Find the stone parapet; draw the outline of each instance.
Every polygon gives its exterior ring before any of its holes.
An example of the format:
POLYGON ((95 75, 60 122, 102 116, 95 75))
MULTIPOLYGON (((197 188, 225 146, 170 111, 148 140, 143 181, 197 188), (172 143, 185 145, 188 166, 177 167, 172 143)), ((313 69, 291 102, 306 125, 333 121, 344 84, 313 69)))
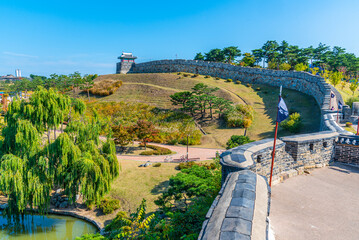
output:
POLYGON ((269 189, 265 178, 254 173, 248 170, 244 170, 238 172, 230 173, 227 178, 220 193, 212 205, 206 217, 202 230, 198 239, 206 240, 219 239, 223 240, 242 239, 250 239, 255 240, 266 239, 267 235, 267 217, 269 214, 269 189))

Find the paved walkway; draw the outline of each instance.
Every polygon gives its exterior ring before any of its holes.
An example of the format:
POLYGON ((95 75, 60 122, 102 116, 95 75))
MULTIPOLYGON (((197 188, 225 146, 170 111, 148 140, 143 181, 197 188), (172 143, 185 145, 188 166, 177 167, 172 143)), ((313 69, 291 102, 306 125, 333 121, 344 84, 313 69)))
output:
POLYGON ((332 240, 344 240, 359 239, 359 169, 340 164, 335 164, 334 166, 313 170, 311 174, 296 176, 272 187, 272 198, 270 218, 272 227, 275 233, 277 240, 315 240, 319 239, 332 240))
MULTIPOLYGON (((172 159, 180 159, 182 155, 183 156, 186 156, 187 151, 185 146, 177 146, 169 145, 154 143, 150 143, 148 144, 160 146, 167 148, 176 153, 171 155, 154 156, 150 156, 130 155, 125 155, 117 154, 117 158, 119 159, 130 160, 147 161, 156 162, 164 162, 164 159, 168 156, 168 157, 172 157, 172 159)), ((199 158, 200 161, 206 160, 210 160, 216 156, 216 152, 220 153, 226 150, 222 149, 221 149, 199 148, 195 147, 189 147, 189 158, 199 158)))

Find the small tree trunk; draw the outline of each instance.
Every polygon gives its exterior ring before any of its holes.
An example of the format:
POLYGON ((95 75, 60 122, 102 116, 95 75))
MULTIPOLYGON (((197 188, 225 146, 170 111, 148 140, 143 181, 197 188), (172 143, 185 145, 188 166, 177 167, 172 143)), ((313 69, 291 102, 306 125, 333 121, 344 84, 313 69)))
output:
POLYGON ((89 90, 88 88, 87 91, 88 99, 90 102, 89 90))
POLYGON ((245 128, 244 132, 244 136, 246 136, 247 128, 245 128))
POLYGON ((48 144, 52 143, 51 142, 50 139, 50 135, 51 131, 50 127, 48 127, 48 135, 47 133, 48 137, 48 144))

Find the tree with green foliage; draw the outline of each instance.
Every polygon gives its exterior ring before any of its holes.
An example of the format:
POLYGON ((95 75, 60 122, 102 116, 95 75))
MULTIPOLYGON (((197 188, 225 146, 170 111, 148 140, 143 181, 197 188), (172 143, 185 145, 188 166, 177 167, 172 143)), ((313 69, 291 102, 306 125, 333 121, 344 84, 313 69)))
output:
POLYGON ((86 91, 87 92, 88 100, 90 100, 90 96, 89 93, 91 88, 93 88, 94 83, 94 79, 95 79, 99 76, 96 74, 92 75, 92 74, 88 75, 85 75, 83 78, 82 82, 81 89, 86 91))
POLYGON ((213 49, 211 50, 207 53, 205 53, 205 61, 220 62, 224 62, 226 58, 226 57, 223 52, 222 50, 217 48, 218 49, 213 49))
POLYGON ((72 108, 74 113, 81 114, 84 104, 78 103, 72 104, 69 98, 50 89, 39 88, 31 97, 29 101, 15 99, 9 106, 5 118, 6 125, 2 132, 3 139, 0 145, 1 149, 0 164, 0 191, 4 192, 9 197, 6 215, 16 217, 24 213, 26 207, 36 208, 41 213, 47 212, 51 190, 60 187, 69 198, 70 203, 75 203, 77 194, 81 194, 85 202, 90 205, 99 201, 105 193, 109 191, 111 182, 118 174, 118 167, 114 142, 109 139, 104 143, 100 145, 99 136, 102 124, 95 118, 90 121, 83 115, 76 121, 71 121, 65 131, 57 137, 55 133, 57 128, 72 108), (48 131, 48 141, 42 142, 42 136, 48 131), (49 134, 50 130, 54 130, 54 140, 50 139, 49 134))
POLYGON ((329 77, 329 80, 330 82, 334 87, 342 81, 343 77, 343 73, 341 72, 332 72, 329 77))
POLYGON ((205 60, 205 56, 200 52, 198 53, 197 53, 194 59, 195 60, 205 60))
POLYGON ((236 59, 234 58, 240 57, 241 55, 241 50, 234 46, 229 46, 231 47, 227 47, 222 50, 223 54, 225 58, 225 61, 230 64, 236 59))
POLYGON ((255 56, 249 53, 244 53, 244 57, 242 59, 240 63, 241 66, 246 66, 253 67, 255 65, 256 61, 256 60, 255 56))

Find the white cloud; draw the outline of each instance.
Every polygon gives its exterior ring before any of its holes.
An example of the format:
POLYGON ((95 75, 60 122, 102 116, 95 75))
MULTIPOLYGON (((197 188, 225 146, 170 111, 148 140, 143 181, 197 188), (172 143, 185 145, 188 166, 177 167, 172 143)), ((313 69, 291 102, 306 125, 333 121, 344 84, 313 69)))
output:
POLYGON ((20 57, 34 58, 38 58, 38 56, 34 56, 20 53, 9 52, 5 51, 4 53, 3 51, 3 54, 11 56, 20 57))

